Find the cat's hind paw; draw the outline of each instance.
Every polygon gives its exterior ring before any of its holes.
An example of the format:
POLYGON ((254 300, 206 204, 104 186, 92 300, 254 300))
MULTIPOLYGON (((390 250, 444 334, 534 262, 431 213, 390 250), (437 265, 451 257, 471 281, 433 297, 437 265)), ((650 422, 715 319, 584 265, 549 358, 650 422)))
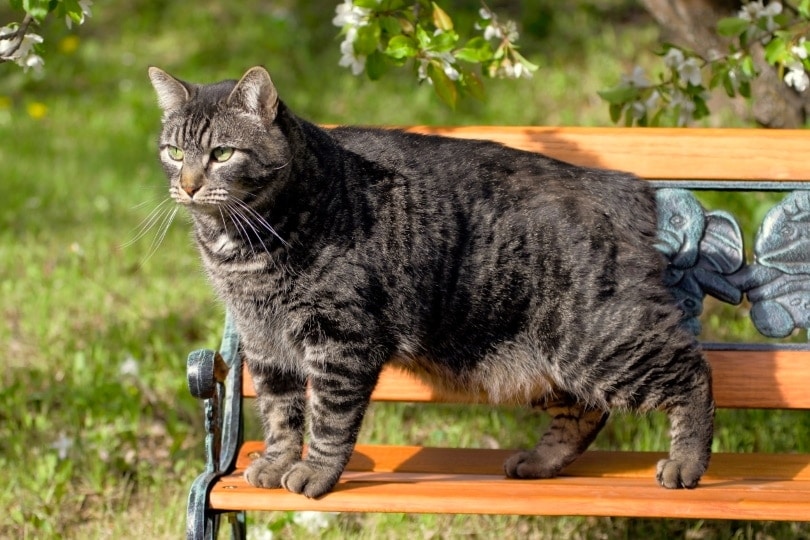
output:
POLYGON ((663 459, 658 462, 657 466, 656 479, 660 485, 666 488, 673 489, 685 488, 690 489, 695 488, 706 469, 702 464, 692 461, 679 461, 671 459, 663 459))
POLYGON ((336 472, 331 469, 323 469, 315 466, 310 462, 303 460, 295 464, 281 479, 281 484, 290 492, 302 494, 309 498, 317 498, 329 492, 337 482, 340 476, 340 471, 336 472))

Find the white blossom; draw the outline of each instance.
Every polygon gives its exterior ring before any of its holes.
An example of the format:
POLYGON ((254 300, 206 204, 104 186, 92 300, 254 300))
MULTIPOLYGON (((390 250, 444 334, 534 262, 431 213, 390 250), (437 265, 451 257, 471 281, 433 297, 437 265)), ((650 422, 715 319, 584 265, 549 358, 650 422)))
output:
POLYGON ((422 56, 418 58, 419 64, 417 68, 418 79, 420 82, 426 80, 432 84, 427 71, 428 65, 432 62, 438 61, 441 65, 442 69, 449 78, 454 81, 458 81, 461 75, 457 68, 455 59, 450 53, 446 52, 425 51, 422 56))
POLYGON ((699 86, 702 82, 702 77, 698 61, 694 58, 687 58, 678 68, 679 76, 694 86, 699 86))
POLYGON ((664 62, 666 66, 677 71, 678 75, 682 80, 686 81, 694 86, 699 86, 702 82, 702 77, 698 60, 693 57, 686 58, 681 50, 677 48, 670 48, 664 57, 664 62))
POLYGON ((515 22, 511 20, 509 20, 503 25, 503 29, 506 35, 506 39, 511 42, 516 42, 519 38, 519 34, 517 30, 517 26, 515 22))
MULTIPOLYGON (((31 33, 27 33, 20 39, 16 37, 13 38, 0 40, 0 59, 7 61, 13 61, 25 69, 25 71, 32 68, 36 71, 40 71, 44 63, 41 57, 35 53, 35 45, 43 42, 43 38, 37 34, 31 33)), ((8 25, 0 29, 0 35, 6 35, 17 31, 17 25, 8 25)))
POLYGON ((260 529, 252 525, 248 530, 247 535, 247 540, 274 540, 274 534, 272 530, 268 529, 260 529))
POLYGON ((349 67, 354 75, 359 75, 365 70, 366 56, 356 53, 354 46, 358 34, 356 30, 360 27, 368 25, 372 11, 368 8, 355 6, 352 0, 345 0, 343 4, 336 6, 336 15, 333 19, 333 24, 344 29, 345 35, 344 40, 341 42, 340 49, 342 55, 339 61, 339 65, 343 67, 349 67))
POLYGON ((137 360, 132 356, 128 355, 119 367, 119 375, 123 377, 137 377, 139 374, 139 364, 137 360))
POLYGON ((653 90, 648 98, 643 101, 639 100, 635 101, 631 104, 631 111, 635 119, 640 119, 645 116, 648 112, 657 108, 661 96, 658 90, 653 90))
POLYGON ((57 450, 57 454, 60 460, 66 459, 71 448, 73 447, 74 441, 72 438, 67 437, 64 433, 60 433, 59 437, 49 446, 53 449, 57 450))
MULTIPOLYGON (((738 18, 752 23, 756 23, 764 18, 767 32, 772 32, 779 28, 779 24, 773 18, 781 13, 783 9, 781 2, 770 2, 766 7, 761 0, 758 0, 744 4, 738 13, 738 18)), ((756 27, 750 27, 748 33, 750 38, 757 33, 756 27)))
POLYGON ((459 79, 460 75, 459 71, 450 63, 444 63, 443 68, 445 73, 451 80, 456 81, 459 79))
POLYGON ((492 12, 485 8, 481 8, 479 12, 481 18, 489 22, 483 28, 476 22, 476 29, 483 29, 483 34, 485 39, 489 40, 492 39, 505 40, 513 43, 519 39, 519 34, 517 30, 517 26, 514 21, 509 20, 502 24, 499 23, 496 15, 492 12))
POLYGON ((333 19, 332 23, 336 26, 343 27, 347 26, 354 27, 368 25, 368 20, 371 13, 371 9, 355 6, 352 0, 345 0, 343 4, 336 6, 336 15, 333 19))
POLYGON ((640 88, 645 88, 650 86, 650 82, 641 66, 635 66, 632 73, 629 76, 625 75, 621 75, 621 83, 626 86, 630 86, 640 88))
POLYGON ((292 519, 294 523, 305 528, 311 534, 317 534, 328 527, 337 515, 337 513, 333 513, 310 511, 303 511, 299 512, 296 512, 292 519))
POLYGON ((429 62, 427 58, 419 58, 419 64, 417 72, 418 74, 418 79, 420 82, 425 80, 429 81, 427 71, 427 67, 429 62))
POLYGON ((672 94, 672 98, 669 105, 671 109, 679 108, 679 117, 677 123, 679 127, 685 126, 687 124, 692 120, 696 109, 696 106, 691 97, 676 89, 672 94))
POLYGON ((493 24, 490 24, 484 28, 484 38, 488 40, 491 39, 502 39, 503 35, 499 27, 493 24))
POLYGON ((666 66, 670 68, 677 69, 684 61, 684 57, 683 53, 680 49, 676 48, 670 48, 667 52, 663 59, 666 66))
POLYGON ((808 53, 807 49, 805 45, 806 40, 805 37, 801 37, 797 45, 791 46, 791 52, 799 58, 803 60, 808 58, 808 53))
POLYGON ((366 56, 357 54, 354 48, 354 43, 357 38, 357 27, 349 26, 344 39, 340 46, 340 50, 342 55, 339 61, 339 65, 343 67, 350 67, 353 75, 360 75, 365 69, 366 56))
POLYGON ((810 85, 810 79, 801 62, 792 62, 786 66, 788 70, 784 77, 784 82, 789 86, 800 92, 804 92, 810 85))

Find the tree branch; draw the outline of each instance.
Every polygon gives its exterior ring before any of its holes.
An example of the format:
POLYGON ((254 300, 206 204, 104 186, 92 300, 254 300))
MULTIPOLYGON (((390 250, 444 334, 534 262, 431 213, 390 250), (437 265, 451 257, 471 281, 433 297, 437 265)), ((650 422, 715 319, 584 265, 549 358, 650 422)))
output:
POLYGON ((0 35, 0 41, 11 40, 16 40, 11 49, 4 54, 0 59, 0 61, 7 61, 11 60, 13 55, 20 47, 30 25, 34 22, 34 18, 29 14, 26 15, 17 30, 11 33, 0 35))

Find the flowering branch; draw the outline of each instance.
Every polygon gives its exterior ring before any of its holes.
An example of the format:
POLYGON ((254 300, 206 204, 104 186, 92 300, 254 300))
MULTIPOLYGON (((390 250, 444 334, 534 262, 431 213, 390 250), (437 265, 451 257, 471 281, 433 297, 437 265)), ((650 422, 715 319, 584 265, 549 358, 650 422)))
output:
POLYGON ((392 68, 405 66, 410 61, 418 81, 432 85, 440 98, 451 107, 455 105, 461 92, 480 98, 485 94, 479 73, 489 77, 512 78, 529 77, 538 68, 518 53, 516 42, 519 37, 516 24, 511 21, 501 22, 495 14, 483 3, 474 29, 482 34, 462 42, 451 17, 435 2, 424 0, 346 0, 337 6, 333 24, 341 28, 342 41, 339 65, 349 68, 354 75, 366 74, 375 81, 392 68))
POLYGON ((34 20, 34 19, 30 14, 26 14, 22 22, 17 30, 4 34, 0 34, 0 41, 5 41, 7 40, 11 42, 4 52, 4 54, 0 57, 0 61, 8 61, 20 48, 29 27, 34 20))
POLYGON ((810 88, 810 44, 805 37, 810 29, 810 0, 801 0, 796 7, 790 6, 786 10, 781 2, 773 1, 766 5, 760 0, 746 2, 736 15, 718 21, 717 34, 730 39, 726 53, 715 52, 708 59, 688 49, 666 44, 660 54, 666 69, 657 84, 650 83, 642 68, 636 67, 632 75, 623 77, 618 85, 598 93, 608 103, 612 121, 644 126, 673 125, 682 126, 708 115, 708 91, 721 86, 729 97, 739 96, 751 98, 751 83, 758 75, 752 55, 752 47, 763 47, 766 62, 777 69, 783 82, 800 94, 810 88))
POLYGON ((30 31, 32 26, 40 24, 49 14, 54 12, 64 17, 67 27, 71 28, 73 23, 82 24, 91 14, 90 8, 92 4, 92 0, 63 0, 39 1, 33 0, 26 2, 11 0, 11 7, 17 9, 23 9, 25 14, 21 23, 12 23, 0 28, 0 63, 14 62, 20 66, 26 71, 33 68, 35 72, 40 72, 44 64, 43 58, 37 54, 39 46, 44 41, 41 36, 30 31))

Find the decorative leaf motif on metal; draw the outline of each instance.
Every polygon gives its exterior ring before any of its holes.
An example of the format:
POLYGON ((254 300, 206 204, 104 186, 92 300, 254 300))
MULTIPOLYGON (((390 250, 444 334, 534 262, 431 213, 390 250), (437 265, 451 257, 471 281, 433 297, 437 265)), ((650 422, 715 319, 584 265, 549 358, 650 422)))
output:
POLYGON ((756 328, 763 334, 770 337, 785 337, 798 328, 810 328, 810 191, 796 191, 791 193, 779 204, 770 210, 764 219, 758 231, 754 247, 755 262, 745 268, 735 280, 740 288, 746 291, 749 300, 752 304, 751 317, 756 328))
POLYGON ((656 194, 658 209, 658 249, 671 260, 665 276, 666 283, 670 288, 684 313, 684 324, 695 334, 700 333, 700 323, 698 318, 702 311, 704 295, 709 294, 729 303, 738 304, 742 299, 742 291, 728 279, 744 265, 742 234, 736 221, 730 214, 720 211, 706 213, 690 191, 679 189, 659 189, 656 194))
POLYGON ((766 215, 756 237, 753 264, 746 264, 740 227, 732 215, 722 211, 706 212, 691 192, 681 189, 659 189, 656 195, 658 207, 658 248, 671 261, 664 278, 684 312, 684 324, 697 335, 700 330, 699 316, 702 311, 704 296, 708 294, 730 304, 740 304, 744 293, 752 305, 750 314, 753 324, 764 335, 770 337, 786 337, 797 328, 810 328, 810 191, 793 191, 766 215))

